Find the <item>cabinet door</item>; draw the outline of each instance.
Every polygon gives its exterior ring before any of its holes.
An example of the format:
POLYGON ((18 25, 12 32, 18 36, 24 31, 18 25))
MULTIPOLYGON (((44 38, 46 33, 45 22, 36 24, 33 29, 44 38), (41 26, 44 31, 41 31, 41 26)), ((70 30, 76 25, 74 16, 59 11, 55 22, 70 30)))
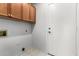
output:
POLYGON ((11 6, 11 17, 17 18, 18 19, 22 19, 22 15, 21 17, 22 11, 22 4, 18 3, 12 3, 11 6))
POLYGON ((30 21, 33 21, 34 23, 36 15, 34 14, 36 14, 36 10, 34 6, 30 6, 30 14, 29 18, 30 16, 30 21))
POLYGON ((8 16, 7 15, 7 3, 0 3, 0 15, 8 16))
POLYGON ((23 20, 29 21, 29 5, 26 3, 24 3, 23 6, 23 20))

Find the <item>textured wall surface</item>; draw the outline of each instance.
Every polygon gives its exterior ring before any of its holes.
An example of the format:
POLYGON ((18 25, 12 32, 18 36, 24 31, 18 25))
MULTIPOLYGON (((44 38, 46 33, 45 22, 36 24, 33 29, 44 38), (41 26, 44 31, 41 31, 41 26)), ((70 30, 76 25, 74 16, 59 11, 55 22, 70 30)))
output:
POLYGON ((31 30, 31 24, 26 22, 13 21, 12 18, 0 17, 0 30, 7 30, 7 36, 5 37, 0 37, 0 55, 20 55, 22 52, 22 48, 26 48, 31 47, 32 43, 32 39, 31 30), (27 33, 26 31, 27 29, 27 33))

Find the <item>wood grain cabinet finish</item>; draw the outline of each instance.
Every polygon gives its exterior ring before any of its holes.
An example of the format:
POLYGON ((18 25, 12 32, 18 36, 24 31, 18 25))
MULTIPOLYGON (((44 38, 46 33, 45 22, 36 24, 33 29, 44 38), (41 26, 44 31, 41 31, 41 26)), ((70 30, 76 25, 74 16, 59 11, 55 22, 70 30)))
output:
POLYGON ((23 20, 28 21, 29 21, 29 14, 30 16, 29 12, 30 10, 29 9, 29 5, 26 3, 24 3, 23 6, 23 20))
POLYGON ((7 3, 0 3, 0 15, 7 16, 8 16, 7 11, 7 3))
POLYGON ((30 21, 35 22, 36 16, 36 8, 34 6, 30 6, 30 7, 29 11, 30 10, 29 12, 30 16, 29 14, 30 19, 29 17, 30 21))
POLYGON ((11 17, 19 19, 22 19, 22 4, 20 3, 11 3, 11 17))
POLYGON ((19 19, 22 20, 31 22, 35 22, 35 18, 36 14, 35 16, 36 12, 35 14, 36 10, 34 6, 31 5, 33 4, 23 3, 8 3, 10 4, 6 3, 0 3, 0 15, 7 16, 12 17, 10 18, 15 18, 19 20, 19 19))

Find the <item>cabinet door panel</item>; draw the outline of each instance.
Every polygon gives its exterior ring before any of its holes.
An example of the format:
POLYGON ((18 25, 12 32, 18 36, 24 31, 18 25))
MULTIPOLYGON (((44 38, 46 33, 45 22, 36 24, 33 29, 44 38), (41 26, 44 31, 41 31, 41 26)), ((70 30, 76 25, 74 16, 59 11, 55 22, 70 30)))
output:
POLYGON ((12 3, 11 6, 11 17, 17 18, 20 19, 22 18, 21 13, 22 13, 21 6, 22 8, 22 4, 18 3, 12 3))
POLYGON ((27 4, 23 4, 23 20, 29 21, 29 5, 27 4))
POLYGON ((35 7, 31 6, 30 7, 30 21, 34 21, 33 22, 35 21, 35 17, 36 11, 35 7))
POLYGON ((0 3, 0 15, 8 16, 7 15, 7 3, 0 3))

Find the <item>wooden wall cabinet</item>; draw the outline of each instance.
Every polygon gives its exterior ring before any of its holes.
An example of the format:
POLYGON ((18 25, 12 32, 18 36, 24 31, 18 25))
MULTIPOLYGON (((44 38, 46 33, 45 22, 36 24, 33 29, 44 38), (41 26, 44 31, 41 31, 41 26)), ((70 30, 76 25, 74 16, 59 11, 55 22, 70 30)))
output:
POLYGON ((35 17, 36 15, 35 16, 36 12, 35 14, 36 10, 34 6, 31 5, 33 4, 23 3, 8 3, 10 4, 6 3, 0 3, 0 15, 7 16, 18 19, 19 21, 19 19, 22 20, 31 22, 35 22, 35 17))
POLYGON ((31 5, 33 4, 23 4, 23 20, 34 22, 35 22, 36 10, 37 9, 33 6, 31 5))
POLYGON ((11 6, 11 17, 15 18, 22 19, 22 4, 18 3, 12 3, 11 6))
POLYGON ((30 9, 29 11, 30 7, 29 9, 29 4, 24 3, 23 6, 23 20, 29 21, 30 20, 29 17, 30 13, 29 15, 30 9))
POLYGON ((0 3, 0 15, 7 16, 8 16, 8 14, 7 11, 8 13, 7 7, 8 9, 7 4, 8 3, 0 3))
POLYGON ((36 16, 36 8, 34 6, 30 6, 30 7, 29 11, 30 9, 29 14, 29 20, 33 22, 35 22, 36 16))

